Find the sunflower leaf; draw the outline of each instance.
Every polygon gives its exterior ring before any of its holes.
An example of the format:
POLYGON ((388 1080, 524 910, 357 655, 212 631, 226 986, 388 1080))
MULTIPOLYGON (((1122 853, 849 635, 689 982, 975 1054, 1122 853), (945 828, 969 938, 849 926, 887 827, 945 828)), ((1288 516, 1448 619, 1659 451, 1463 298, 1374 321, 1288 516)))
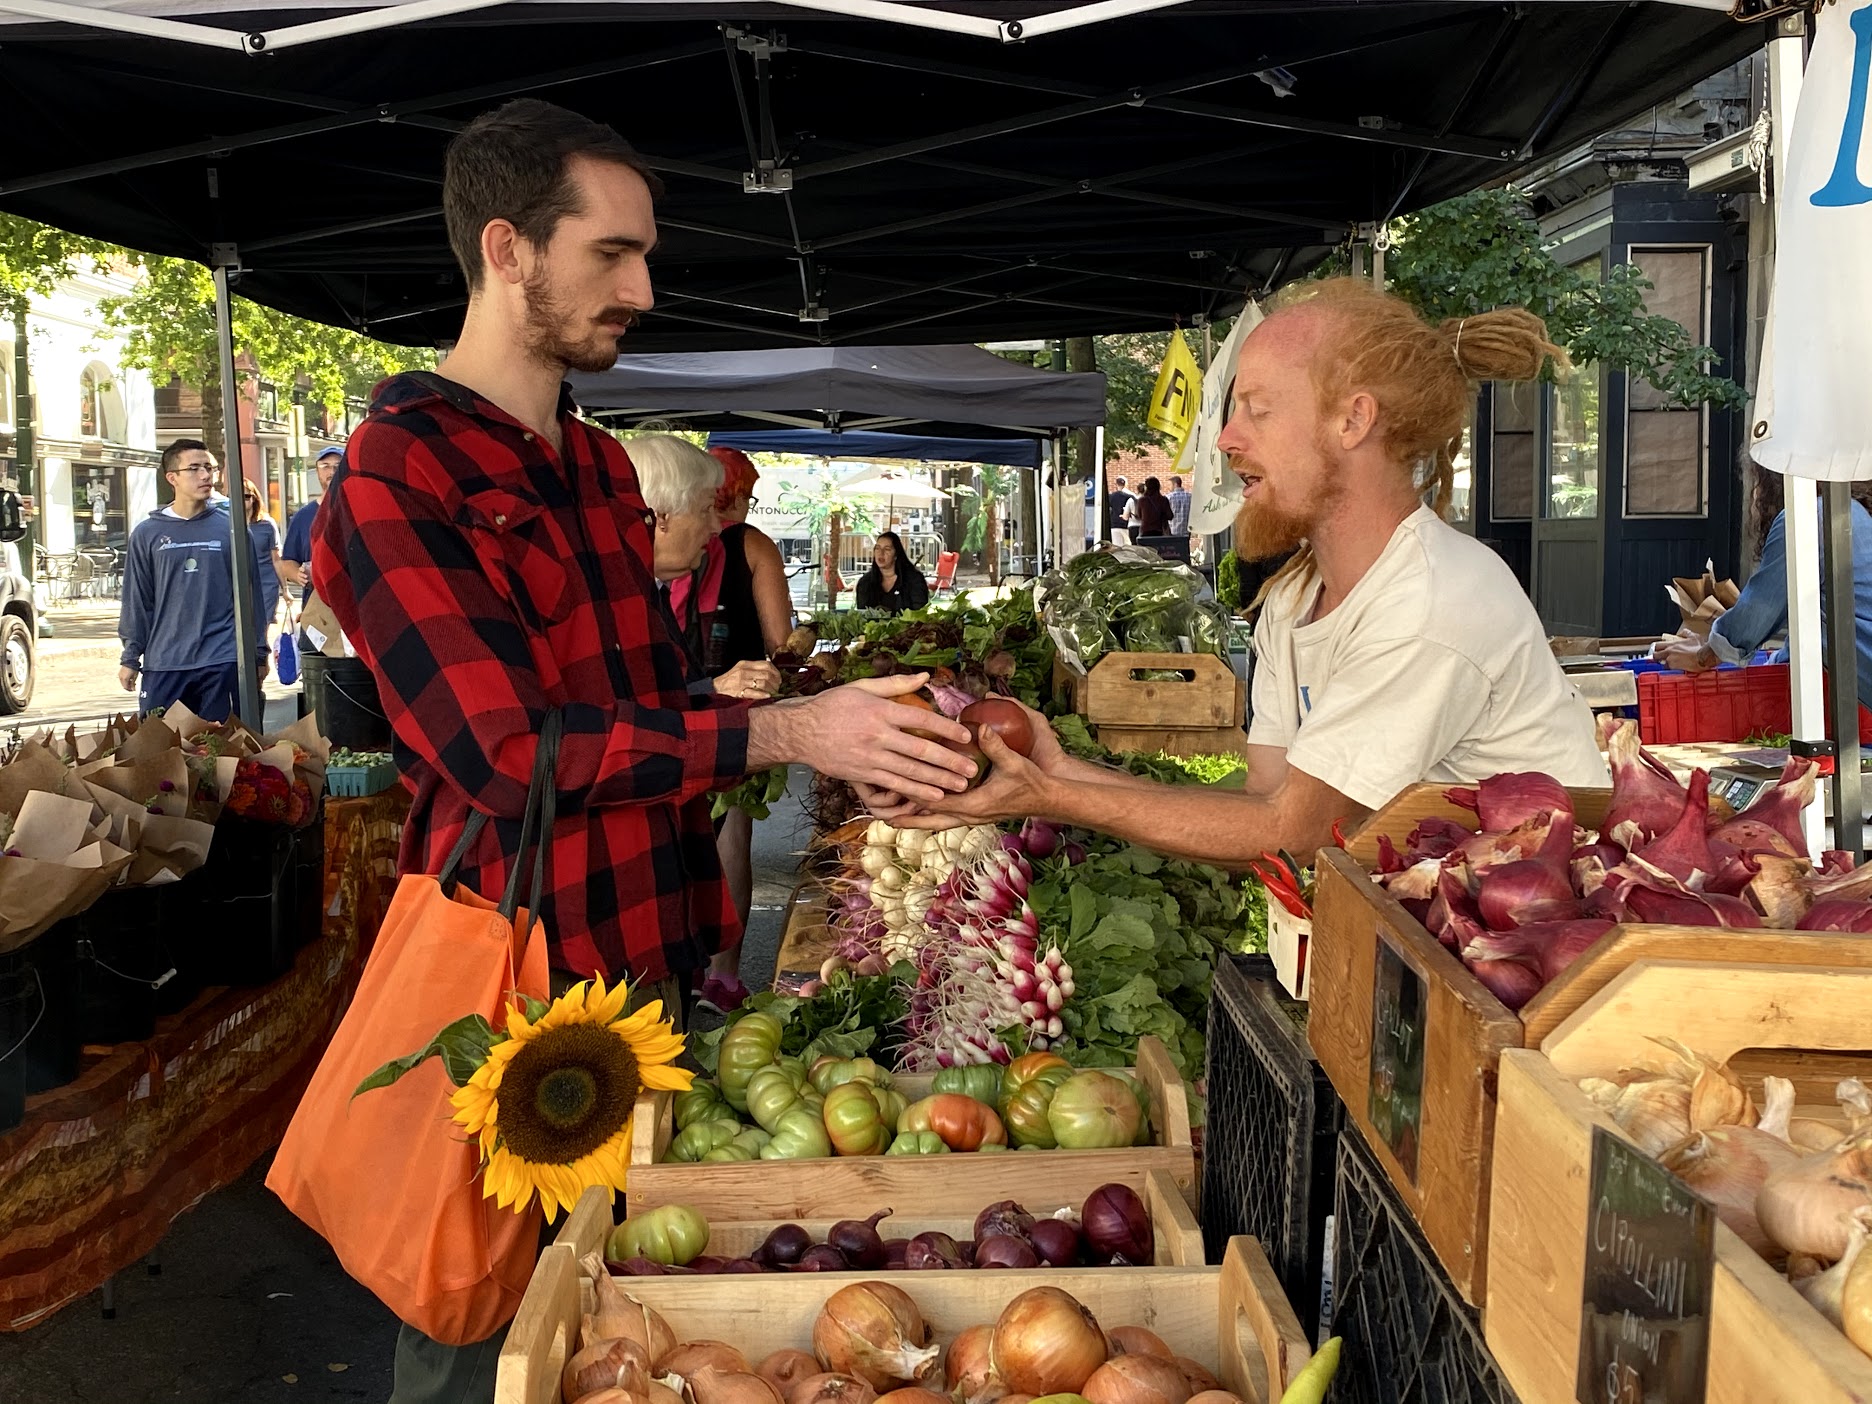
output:
POLYGON ((456 1087, 464 1086, 486 1059, 494 1038, 494 1029, 484 1017, 478 1014, 466 1016, 447 1025, 423 1049, 385 1063, 362 1081, 354 1091, 353 1096, 391 1085, 432 1056, 440 1056, 444 1061, 445 1070, 456 1087))
POLYGON ((523 995, 524 1015, 528 1023, 533 1024, 538 1022, 551 1008, 550 1003, 528 996, 523 995))

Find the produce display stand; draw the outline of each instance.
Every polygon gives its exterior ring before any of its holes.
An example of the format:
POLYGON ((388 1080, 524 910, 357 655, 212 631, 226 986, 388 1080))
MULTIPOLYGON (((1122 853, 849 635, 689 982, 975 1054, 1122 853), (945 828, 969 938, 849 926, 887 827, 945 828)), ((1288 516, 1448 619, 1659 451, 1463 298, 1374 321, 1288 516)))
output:
POLYGON ((1173 755, 1246 754, 1246 688, 1226 662, 1210 654, 1113 652, 1101 656, 1089 670, 1062 657, 1055 660, 1054 695, 1068 700, 1103 745, 1114 751, 1162 751, 1173 755), (1176 671, 1175 679, 1148 679, 1139 673, 1176 671))
MULTIPOLYGON (((1178 1186, 1162 1170, 1147 1173, 1141 1194, 1150 1215, 1155 1242, 1154 1265, 1186 1267, 1206 1264, 1202 1231, 1178 1186)), ((580 1198, 554 1241, 573 1247, 579 1256, 602 1250, 615 1220, 611 1197, 602 1187, 592 1187, 580 1198)), ((901 1238, 932 1231, 944 1232, 960 1240, 973 1239, 976 1214, 932 1214, 913 1201, 896 1210, 878 1226, 880 1234, 901 1238)), ((733 1258, 752 1254, 781 1220, 711 1220, 707 1252, 714 1256, 733 1258)), ((785 1220, 799 1224, 821 1242, 838 1217, 785 1220)))
MULTIPOLYGON (((1871 1067, 1872 970, 1642 960, 1622 972, 1541 1042, 1540 1052, 1509 1050, 1501 1058, 1491 1232, 1493 1248, 1485 1321, 1488 1343, 1527 1404, 1572 1404, 1579 1347, 1593 1127, 1624 1134, 1576 1085, 1581 1078, 1610 1075, 1658 1052, 1650 1036, 1672 1036, 1698 1052, 1729 1061, 1760 1098, 1760 1075, 1774 1073, 1794 1079, 1802 1116, 1832 1105, 1833 1080, 1871 1067)), ((1785 1278, 1725 1226, 1716 1224, 1706 1395, 1707 1404, 1753 1404, 1776 1399, 1812 1404, 1861 1404, 1872 1397, 1872 1361, 1803 1299, 1785 1278)))
POLYGON ((322 936, 299 951, 287 975, 261 988, 204 990, 180 1013, 161 1018, 148 1040, 88 1050, 78 1080, 28 1100, 25 1121, 0 1137, 0 1330, 23 1330, 97 1288, 156 1248, 174 1219, 214 1191, 232 1183, 279 1140, 348 1002, 394 888, 396 853, 409 796, 400 789, 364 799, 327 799, 325 819, 325 877, 322 936))
MULTIPOLYGON (((1198 1361, 1247 1404, 1274 1404, 1312 1352, 1258 1243, 1237 1237, 1219 1267, 1158 1267, 930 1272, 882 1274, 914 1298, 936 1341, 945 1347, 968 1326, 994 1321, 1009 1301, 1033 1286, 1051 1286, 1072 1294, 1105 1325, 1144 1324, 1177 1352, 1198 1361)), ((814 1273, 764 1277, 676 1276, 629 1279, 628 1293, 663 1316, 679 1340, 729 1340, 753 1362, 780 1348, 810 1348, 813 1323, 833 1291, 853 1277, 814 1273)), ((585 1300, 576 1255, 569 1244, 546 1247, 501 1350, 495 1390, 496 1404, 557 1404, 564 1362, 575 1347, 585 1300)))
POLYGON ((1344 1109, 1306 1041, 1307 1005, 1289 998, 1278 985, 1272 961, 1263 956, 1227 958, 1216 967, 1209 1010, 1205 1088, 1208 1093, 1201 1163, 1202 1235, 1216 1258, 1230 1239, 1246 1233, 1262 1243, 1305 1328, 1313 1331, 1321 1318, 1326 1221, 1332 1212, 1334 1160, 1344 1109))
MULTIPOLYGON (((1518 1012, 1508 1010, 1410 914, 1370 878, 1382 834, 1403 849, 1407 835, 1423 817, 1470 818, 1434 785, 1410 786, 1363 825, 1346 850, 1321 849, 1310 961, 1319 978, 1313 980, 1308 1039, 1356 1125, 1379 1159, 1465 1301, 1476 1307, 1485 1301, 1489 1170, 1496 1107, 1495 1070, 1505 1049, 1536 1046, 1622 970, 1641 958, 1852 968, 1872 967, 1872 943, 1861 936, 1634 924, 1613 928, 1518 1012), (1415 1146, 1416 1173, 1404 1164, 1403 1145, 1388 1144, 1373 1117, 1373 1034, 1380 947, 1387 950, 1423 983, 1422 1080, 1415 1146)), ((1594 828, 1605 812, 1609 791, 1572 791, 1579 823, 1594 828)))
MULTIPOLYGON (((1161 1171, 1192 1206, 1198 1190, 1185 1087, 1161 1042, 1148 1036, 1139 1042, 1136 1075, 1148 1094, 1157 1144, 1107 1150, 1016 1151, 925 1156, 862 1156, 714 1164, 661 1163, 674 1133, 671 1095, 660 1091, 639 1096, 625 1193, 631 1214, 671 1202, 691 1206, 710 1219, 779 1222, 826 1218, 828 1212, 860 1218, 882 1209, 915 1208, 919 1214, 973 1216, 988 1203, 1013 1198, 1037 1214, 1080 1204, 1093 1188, 1118 1181, 1143 1194, 1151 1171, 1161 1171)), ((913 1099, 929 1094, 933 1074, 899 1074, 894 1084, 913 1099)))

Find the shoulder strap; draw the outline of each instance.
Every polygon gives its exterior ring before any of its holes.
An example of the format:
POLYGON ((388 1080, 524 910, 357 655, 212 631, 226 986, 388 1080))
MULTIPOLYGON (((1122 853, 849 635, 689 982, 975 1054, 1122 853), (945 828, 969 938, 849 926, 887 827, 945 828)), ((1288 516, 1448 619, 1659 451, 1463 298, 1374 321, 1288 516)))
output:
MULTIPOLYGON (((541 726, 518 847, 498 909, 510 922, 517 912, 520 878, 529 849, 533 851, 533 874, 528 912, 536 912, 543 889, 547 850, 550 846, 557 815, 556 763, 563 726, 562 710, 554 708, 547 713, 541 726)), ((489 820, 486 811, 472 808, 462 832, 437 877, 444 893, 453 893, 461 863, 489 820)))

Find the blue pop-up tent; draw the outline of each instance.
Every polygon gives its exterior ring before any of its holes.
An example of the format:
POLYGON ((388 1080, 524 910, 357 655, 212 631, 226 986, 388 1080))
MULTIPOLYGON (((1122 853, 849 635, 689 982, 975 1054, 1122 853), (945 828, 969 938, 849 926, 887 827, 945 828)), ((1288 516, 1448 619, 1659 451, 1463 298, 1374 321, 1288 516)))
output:
POLYGON ((708 446, 732 447, 748 453, 784 453, 831 459, 888 460, 985 464, 1029 468, 1040 467, 1042 451, 1040 440, 1032 438, 1008 438, 990 439, 913 435, 866 431, 835 433, 813 430, 777 430, 773 431, 723 431, 709 434, 708 446))

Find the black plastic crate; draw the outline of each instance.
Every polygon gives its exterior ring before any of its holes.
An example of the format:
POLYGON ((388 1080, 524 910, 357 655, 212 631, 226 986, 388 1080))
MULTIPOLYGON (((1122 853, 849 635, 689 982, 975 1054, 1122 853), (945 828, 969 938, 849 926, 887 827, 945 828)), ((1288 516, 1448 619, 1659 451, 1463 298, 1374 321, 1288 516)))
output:
POLYGON ((293 914, 294 938, 301 948, 317 939, 323 930, 324 867, 325 828, 323 800, 310 823, 293 831, 293 914))
MULTIPOLYGON (((20 1098, 71 1083, 79 1074, 82 1044, 77 1017, 76 938, 72 921, 58 923, 17 950, 0 955, 0 1054, 5 1054, 6 1082, 20 1098)), ((11 1093, 0 1096, 0 1103, 10 1099, 11 1093)))
POLYGON ((1235 957, 1218 965, 1212 989, 1207 1036, 1207 1098, 1202 1169, 1201 1216, 1208 1260, 1218 1263, 1229 1238, 1246 1234, 1259 1239, 1309 1336, 1316 1332, 1320 1313, 1326 1222, 1332 1208, 1335 1147, 1343 1114, 1342 1105, 1305 1041, 1306 1006, 1285 996, 1267 956, 1235 957))
POLYGON ((174 980, 174 964, 169 943, 170 883, 151 887, 114 888, 71 920, 75 929, 78 990, 78 1026, 83 1044, 113 1044, 145 1040, 153 1034, 160 990, 174 980))
POLYGON ((1328 1398, 1331 1404, 1520 1404, 1487 1348, 1477 1317, 1467 1308, 1354 1127, 1346 1126, 1339 1139, 1334 1201, 1333 1260, 1334 1309, 1331 1330, 1344 1338, 1344 1356, 1328 1398))
POLYGON ((171 887, 171 946, 181 977, 189 985, 250 987, 270 983, 290 970, 296 951, 316 934, 316 897, 306 904, 299 901, 300 837, 309 831, 225 816, 217 824, 209 856, 203 866, 171 887))

